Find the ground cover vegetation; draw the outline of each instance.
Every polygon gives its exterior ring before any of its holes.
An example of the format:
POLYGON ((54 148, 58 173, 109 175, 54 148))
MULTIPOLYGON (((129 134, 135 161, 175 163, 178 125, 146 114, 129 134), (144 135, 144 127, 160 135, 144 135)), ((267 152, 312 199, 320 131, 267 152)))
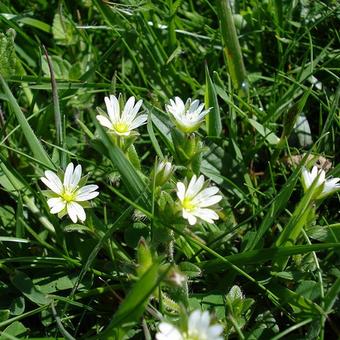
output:
POLYGON ((340 7, 337 1, 281 0, 200 1, 186 0, 130 0, 115 2, 98 0, 54 1, 2 0, 0 7, 0 339, 240 339, 334 339, 339 337, 340 245, 339 202, 339 131, 340 7))

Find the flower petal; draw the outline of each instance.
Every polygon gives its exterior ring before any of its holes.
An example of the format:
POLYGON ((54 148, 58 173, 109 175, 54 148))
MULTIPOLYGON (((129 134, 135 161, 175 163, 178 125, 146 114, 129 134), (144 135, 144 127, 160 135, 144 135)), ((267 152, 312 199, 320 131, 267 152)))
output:
POLYGON ((318 171, 318 170, 317 166, 313 166, 311 173, 311 177, 312 181, 317 177, 318 171))
POLYGON ((114 118, 118 120, 120 117, 120 106, 118 98, 114 95, 110 95, 110 98, 111 104, 113 108, 114 114, 114 118))
POLYGON ((47 200, 48 205, 50 208, 50 213, 54 214, 58 213, 64 209, 66 204, 64 200, 60 197, 56 198, 51 198, 47 200))
POLYGON ((110 122, 110 120, 106 117, 102 115, 97 115, 96 117, 100 124, 105 127, 111 129, 112 129, 112 122, 110 122))
POLYGON ((117 99, 114 95, 110 95, 110 97, 105 97, 104 99, 109 117, 112 123, 114 123, 118 121, 120 117, 120 114, 119 103, 117 99))
POLYGON ((189 334, 191 330, 192 331, 196 330, 199 326, 201 317, 201 312, 199 310, 195 310, 190 314, 188 322, 188 328, 189 334))
POLYGON ((199 327, 201 330, 205 330, 205 333, 208 329, 210 324, 210 315, 208 311, 204 311, 201 315, 199 326, 199 327))
POLYGON ((67 210, 68 214, 73 222, 76 223, 78 218, 79 218, 80 221, 83 222, 85 221, 86 217, 85 211, 81 205, 75 202, 70 202, 68 203, 67 204, 67 210))
POLYGON ((139 116, 133 120, 131 124, 129 129, 132 130, 137 128, 142 125, 143 125, 147 122, 148 116, 146 115, 141 115, 139 116))
POLYGON ((180 182, 178 182, 177 185, 177 196, 181 202, 182 201, 183 201, 185 197, 185 191, 186 189, 184 183, 180 182))
POLYGON ((63 190, 63 186, 61 181, 59 177, 53 172, 49 170, 46 170, 44 174, 45 174, 45 177, 42 177, 41 180, 46 186, 54 192, 58 194, 61 194, 63 190))
POLYGON ((137 114, 143 102, 143 100, 139 100, 136 104, 131 111, 129 116, 127 120, 127 123, 131 123, 133 121, 137 114))
POLYGON ((80 202, 83 201, 87 201, 92 199, 98 196, 99 194, 99 192, 93 191, 95 192, 90 192, 79 194, 76 195, 75 200, 76 201, 80 202))
POLYGON ((194 175, 191 180, 188 186, 186 193, 186 197, 194 198, 201 190, 204 184, 204 176, 202 175, 198 177, 197 182, 196 180, 196 175, 194 175))
POLYGON ((76 188, 81 178, 82 170, 82 168, 80 164, 78 164, 75 169, 71 179, 70 185, 70 189, 73 190, 76 188))
POLYGON ((219 190, 219 188, 215 186, 211 186, 211 187, 204 189, 197 194, 194 199, 196 201, 204 201, 210 197, 215 195, 219 190))
POLYGON ((161 322, 158 327, 159 328, 159 332, 157 332, 156 336, 156 340, 183 340, 183 337, 179 330, 176 327, 169 323, 165 322, 161 322))
POLYGON ((77 194, 89 193, 98 189, 98 185, 90 184, 91 185, 86 185, 78 189, 76 193, 77 194))
MULTIPOLYGON (((223 330, 223 326, 218 324, 213 324, 215 325, 210 326, 208 330, 208 339, 216 339, 222 334, 223 330)), ((223 339, 222 337, 219 339, 223 339)))
POLYGON ((121 120, 124 122, 126 122, 129 118, 130 115, 131 117, 131 112, 134 106, 135 101, 135 97, 131 96, 126 103, 121 116, 121 120))
POLYGON ((219 218, 218 214, 214 211, 213 210, 204 208, 204 209, 199 208, 195 210, 194 214, 201 219, 209 223, 214 223, 213 219, 214 220, 218 220, 219 218))
POLYGON ((197 223, 197 219, 193 213, 189 212, 185 209, 182 209, 182 215, 184 219, 187 219, 190 225, 195 225, 197 223))
POLYGON ((184 114, 185 110, 185 105, 183 101, 180 97, 176 96, 175 99, 175 104, 176 112, 179 114, 184 114))
MULTIPOLYGON (((198 109, 199 105, 199 100, 195 99, 197 100, 192 101, 189 108, 188 112, 191 113, 193 113, 198 109)), ((205 104, 201 104, 202 109, 204 105, 205 104)), ((202 110, 201 108, 200 112, 202 110)))
POLYGON ((67 165, 64 176, 64 182, 63 180, 64 186, 64 187, 69 188, 71 187, 72 178, 74 169, 74 166, 72 162, 67 165))
POLYGON ((216 204, 221 201, 223 197, 220 195, 215 195, 210 197, 209 197, 203 200, 203 199, 199 201, 196 201, 196 197, 192 202, 192 204, 194 204, 201 208, 203 208, 211 206, 216 204))

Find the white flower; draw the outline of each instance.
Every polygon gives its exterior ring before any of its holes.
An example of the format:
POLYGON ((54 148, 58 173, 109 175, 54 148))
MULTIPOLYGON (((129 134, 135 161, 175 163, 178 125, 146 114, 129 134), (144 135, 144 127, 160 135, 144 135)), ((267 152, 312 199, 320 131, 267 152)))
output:
POLYGON ((139 100, 135 105, 135 99, 133 96, 129 98, 124 107, 123 111, 121 113, 118 99, 113 95, 109 97, 105 97, 105 101, 109 118, 105 115, 97 115, 96 117, 99 122, 102 126, 107 127, 110 131, 119 136, 129 136, 132 131, 133 130, 146 123, 148 115, 144 114, 137 116, 139 110, 142 104, 142 100, 139 100))
POLYGON ((180 182, 177 183, 177 195, 180 201, 181 206, 182 210, 182 216, 189 221, 189 225, 193 225, 197 223, 197 217, 209 223, 212 223, 219 218, 216 212, 211 209, 205 208, 213 205, 217 203, 222 199, 222 195, 215 195, 220 190, 214 186, 203 189, 204 183, 204 176, 202 175, 197 179, 195 174, 191 179, 189 183, 187 189, 184 183, 180 182))
POLYGON ((302 168, 302 183, 305 191, 307 191, 317 177, 316 189, 321 187, 323 191, 317 195, 316 199, 321 199, 331 194, 340 189, 340 178, 332 178, 326 179, 326 175, 324 170, 320 169, 319 171, 315 165, 310 173, 306 168, 302 168))
POLYGON ((204 120, 204 118, 211 109, 203 110, 204 104, 200 104, 198 100, 191 101, 191 98, 187 99, 185 105, 181 98, 175 96, 175 100, 171 99, 170 101, 170 105, 166 105, 166 109, 170 114, 173 118, 176 125, 180 130, 186 133, 190 133, 196 131, 204 120))
POLYGON ((164 322, 160 323, 159 327, 159 331, 156 335, 156 340, 223 340, 223 336, 221 336, 223 331, 223 327, 218 324, 210 325, 211 319, 208 311, 202 312, 198 310, 194 310, 189 317, 188 322, 187 329, 181 332, 181 331, 171 324, 164 322))
POLYGON ((93 199, 100 193, 96 191, 99 187, 96 185, 90 185, 80 186, 79 183, 81 179, 82 170, 81 165, 77 165, 75 169, 73 163, 69 163, 66 168, 63 178, 63 183, 61 180, 55 173, 49 170, 45 171, 45 177, 41 177, 41 181, 52 191, 48 192, 49 199, 47 201, 51 214, 57 214, 61 217, 67 214, 75 224, 79 218, 80 222, 84 222, 86 218, 84 207, 88 207, 87 201, 93 199))

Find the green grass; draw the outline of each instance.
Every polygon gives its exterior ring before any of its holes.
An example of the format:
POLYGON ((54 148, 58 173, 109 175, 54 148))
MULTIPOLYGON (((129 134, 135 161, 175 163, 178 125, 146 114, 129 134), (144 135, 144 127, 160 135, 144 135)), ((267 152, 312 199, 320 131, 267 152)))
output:
POLYGON ((314 162, 328 169, 328 176, 340 177, 339 134, 340 7, 336 1, 229 1, 197 1, 187 0, 106 2, 101 0, 49 1, 3 0, 0 6, 0 339, 153 339, 162 320, 185 322, 185 315, 196 309, 208 310, 224 328, 224 337, 230 339, 334 339, 339 337, 340 247, 339 192, 321 202, 315 202, 316 185, 304 193, 300 180, 302 166, 314 162), (45 170, 60 171, 70 162, 81 164, 90 184, 99 185, 100 195, 95 199, 84 223, 73 223, 67 215, 61 219, 51 214, 43 192, 46 188, 40 180, 45 170), (200 173, 219 187, 223 196, 216 224, 202 223, 191 226, 176 211, 176 182, 200 173), (121 93, 124 100, 131 96, 143 100, 143 110, 148 116, 148 123, 137 130, 139 134, 130 147, 120 148, 96 119, 97 106, 105 111, 104 96, 121 93), (212 108, 198 132, 188 137, 173 126, 165 107, 174 96, 197 99, 212 108), (153 181, 156 162, 169 158, 177 168, 161 188, 153 181), (170 282, 175 272, 184 274, 187 280, 179 287, 170 282))

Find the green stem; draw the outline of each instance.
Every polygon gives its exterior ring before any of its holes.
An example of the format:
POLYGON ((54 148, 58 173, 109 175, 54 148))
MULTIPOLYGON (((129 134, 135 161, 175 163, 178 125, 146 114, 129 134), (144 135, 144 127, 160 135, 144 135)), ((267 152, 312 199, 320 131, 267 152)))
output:
POLYGON ((59 103, 59 99, 58 94, 57 85, 52 64, 47 51, 44 45, 43 46, 44 52, 45 54, 49 69, 51 78, 52 96, 53 100, 54 112, 55 121, 57 136, 57 143, 60 148, 60 156, 61 166, 64 170, 66 166, 66 155, 64 151, 61 150, 66 148, 64 137, 64 133, 61 115, 59 103))
MULTIPOLYGON (((324 308, 324 302, 325 298, 324 285, 322 276, 322 272, 316 253, 312 250, 312 255, 317 269, 317 273, 320 287, 320 292, 321 304, 320 302, 321 308, 325 309, 324 308)), ((320 333, 321 333, 319 338, 320 340, 324 340, 324 325, 326 320, 326 316, 325 315, 321 315, 320 324, 320 333)), ((302 232, 305 239, 308 244, 310 245, 312 244, 307 234, 303 228, 302 232)))
POLYGON ((54 227, 48 219, 48 218, 42 215, 40 210, 35 204, 32 197, 24 196, 23 199, 27 207, 38 219, 46 230, 48 230, 50 233, 55 234, 55 229, 54 227))

